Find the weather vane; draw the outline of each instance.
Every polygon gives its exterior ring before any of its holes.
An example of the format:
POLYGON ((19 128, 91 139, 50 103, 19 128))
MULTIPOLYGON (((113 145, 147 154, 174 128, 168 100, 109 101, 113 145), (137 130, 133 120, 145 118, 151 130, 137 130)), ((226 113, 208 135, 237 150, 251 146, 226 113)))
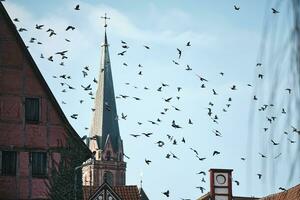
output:
POLYGON ((105 23, 104 27, 106 28, 107 26, 107 19, 111 19, 107 17, 107 13, 106 12, 104 18, 102 15, 101 18, 103 18, 105 23))

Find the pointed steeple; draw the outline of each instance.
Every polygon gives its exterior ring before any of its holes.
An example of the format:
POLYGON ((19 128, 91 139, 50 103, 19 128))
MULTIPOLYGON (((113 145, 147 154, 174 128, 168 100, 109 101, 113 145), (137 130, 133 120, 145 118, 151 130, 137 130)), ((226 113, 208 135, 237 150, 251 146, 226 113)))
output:
POLYGON ((90 148, 92 151, 97 149, 104 150, 105 144, 110 141, 114 151, 115 152, 122 151, 122 141, 120 137, 119 129, 117 111, 113 83, 109 53, 106 30, 106 24, 105 29, 104 42, 102 46, 101 54, 100 71, 98 81, 98 86, 95 99, 94 106, 95 109, 93 117, 90 131, 90 135, 91 139, 95 140, 94 146, 90 141, 90 148))

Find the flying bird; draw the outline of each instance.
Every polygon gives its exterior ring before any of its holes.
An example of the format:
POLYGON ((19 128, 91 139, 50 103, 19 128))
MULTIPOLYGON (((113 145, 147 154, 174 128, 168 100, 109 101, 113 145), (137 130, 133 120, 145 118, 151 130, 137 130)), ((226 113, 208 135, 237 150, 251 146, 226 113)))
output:
POLYGON ((191 46, 190 40, 189 42, 187 42, 186 46, 189 46, 187 47, 191 46))
POLYGON ((37 23, 35 28, 39 30, 40 30, 45 26, 43 24, 39 25, 37 23))
POLYGON ((123 113, 121 113, 121 118, 125 120, 126 120, 127 117, 128 116, 123 113))
POLYGON ((152 133, 141 133, 147 137, 150 137, 150 135, 154 134, 152 133))
POLYGON ((78 118, 78 114, 72 114, 70 117, 74 119, 77 119, 78 118))
POLYGON ((188 71, 192 70, 192 67, 191 69, 189 65, 188 64, 185 70, 188 71))
POLYGON ((132 136, 136 138, 140 136, 139 134, 129 134, 132 136))
POLYGON ((206 174, 206 172, 202 171, 201 171, 196 174, 201 174, 205 176, 206 174))
POLYGON ((145 163, 148 165, 153 161, 145 159, 145 163))
POLYGON ((198 186, 195 188, 200 189, 201 193, 203 193, 205 189, 205 188, 201 186, 198 186))
POLYGON ((218 155, 221 153, 218 151, 214 151, 213 154, 213 156, 218 155))
POLYGON ((273 140, 271 140, 271 141, 274 146, 279 145, 279 143, 277 143, 273 140))
POLYGON ((263 178, 262 177, 262 174, 258 173, 257 174, 259 179, 263 178))
POLYGON ((119 53, 116 55, 124 56, 124 55, 126 52, 127 51, 123 51, 119 53))
POLYGON ((240 10, 240 7, 236 6, 235 4, 234 7, 235 10, 240 10))
POLYGON ((182 54, 182 51, 181 50, 177 48, 178 54, 178 59, 180 59, 182 54))
POLYGON ((281 13, 279 11, 273 8, 271 8, 273 14, 281 13))
POLYGON ((167 197, 169 197, 169 190, 166 190, 168 191, 161 193, 163 194, 167 197))
POLYGON ((80 5, 79 4, 75 6, 74 10, 80 10, 80 5))
POLYGON ((237 185, 238 187, 240 183, 238 182, 240 181, 235 180, 234 181, 237 185))
POLYGON ((74 26, 70 26, 70 25, 65 29, 66 31, 71 30, 75 30, 75 27, 74 26))
POLYGON ((201 81, 206 81, 207 83, 208 80, 202 77, 197 74, 196 75, 200 80, 201 81))

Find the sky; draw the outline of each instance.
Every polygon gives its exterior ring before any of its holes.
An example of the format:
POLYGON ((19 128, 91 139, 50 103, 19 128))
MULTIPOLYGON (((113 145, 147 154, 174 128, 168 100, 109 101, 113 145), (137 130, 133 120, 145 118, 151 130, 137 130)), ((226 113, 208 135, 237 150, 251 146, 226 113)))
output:
MULTIPOLYGON (((195 199, 203 195, 197 186, 206 188, 205 193, 209 191, 209 182, 208 169, 213 168, 233 169, 233 179, 239 181, 239 185, 233 183, 233 196, 255 196, 260 197, 277 192, 279 187, 291 187, 300 183, 300 169, 291 177, 289 172, 299 144, 299 136, 292 131, 290 124, 284 127, 283 123, 278 123, 280 128, 273 128, 271 134, 262 129, 270 125, 266 121, 275 111, 262 116, 258 111, 259 105, 253 104, 253 94, 260 98, 265 93, 269 92, 259 81, 257 74, 262 73, 257 63, 262 62, 261 49, 265 19, 272 19, 280 18, 283 22, 287 19, 284 5, 270 0, 241 0, 237 1, 197 0, 182 1, 178 0, 130 0, 126 1, 120 0, 111 1, 107 0, 53 0, 49 1, 27 0, 7 0, 3 2, 12 19, 18 18, 20 22, 15 22, 17 28, 25 27, 28 31, 19 32, 30 52, 68 119, 80 136, 88 135, 92 116, 93 100, 80 86, 92 84, 94 94, 96 89, 93 79, 98 77, 100 64, 100 50, 104 37, 104 23, 102 17, 106 12, 109 18, 107 31, 115 92, 116 96, 129 95, 128 99, 116 98, 119 117, 123 113, 128 116, 127 120, 119 119, 120 134, 123 140, 125 154, 130 157, 127 161, 126 185, 140 185, 141 180, 144 189, 150 199, 168 199, 161 193, 170 190, 170 199, 190 198, 195 199), (68 59, 63 60, 64 66, 59 65, 62 59, 54 53, 67 50, 68 59), (129 48, 123 57, 117 54, 123 51, 121 40, 126 41, 129 48), (144 132, 153 132, 149 139, 143 135, 135 139, 129 134, 140 134, 144 132), (208 115, 208 107, 218 118, 215 123, 208 115), (58 34, 50 38, 46 30, 51 27, 58 34), (166 159, 165 156, 171 151, 180 159, 166 159), (198 151, 200 157, 205 157, 205 161, 199 161, 190 147, 198 151), (84 78, 82 72, 85 66, 89 66, 88 76, 84 78), (71 79, 52 78, 64 74, 70 75, 71 79), (71 91, 60 83, 66 83, 77 89, 71 91), (162 121, 157 125, 152 125, 148 120, 156 121, 158 117, 162 121), (171 126, 173 120, 183 128, 175 129, 171 126), (168 139, 168 134, 178 141, 176 146, 168 139), (272 14, 272 6, 281 11, 278 15, 272 14), (155 143, 161 139, 166 144, 161 148, 155 143), (43 30, 36 30, 35 24, 44 24, 43 30), (75 30, 64 31, 68 25, 74 26, 75 30), (272 145, 270 138, 281 143, 276 146, 272 145), (170 85, 162 88, 162 92, 156 91, 164 83, 170 85), (277 130, 285 129, 290 134, 284 135, 277 130), (78 113, 78 120, 70 118, 73 113, 78 113), (206 176, 196 174, 200 171, 208 172, 206 176), (31 37, 38 38, 33 44, 29 42, 31 37), (77 4, 81 5, 79 11, 73 10, 77 4), (179 60, 177 48, 183 51, 179 60), (197 75, 209 80, 203 83, 197 75), (215 135, 215 129, 221 133, 221 138, 215 135), (145 164, 145 158, 152 161, 150 165, 145 164), (160 114, 165 108, 169 108, 165 115, 160 114), (219 151, 220 155, 212 156, 215 150, 219 151), (53 63, 46 59, 53 55, 53 63), (262 173, 262 179, 258 179, 257 173, 262 173), (265 154, 268 158, 262 158, 259 153, 265 154), (131 97, 140 97, 140 102, 131 97), (171 97, 170 103, 163 101, 171 97), (213 95, 213 88, 219 95, 213 95), (187 65, 193 70, 185 70, 187 65), (191 46, 185 46, 190 40, 191 46), (231 90, 234 84, 237 90, 231 90), (187 124, 190 118, 193 124, 187 124), (72 42, 65 42, 66 37, 72 42), (41 53, 46 58, 40 59, 41 53), (178 93, 177 86, 182 88, 178 93), (235 10, 234 5, 241 9, 235 10), (143 75, 137 75, 141 70, 143 75), (146 50, 145 45, 151 48, 146 50), (176 112, 175 107, 181 110, 176 112), (185 143, 181 142, 184 136, 185 143), (173 64, 175 60, 179 65, 173 64), (200 87, 205 83, 205 88, 200 87), (203 177, 207 182, 202 182, 203 177)), ((271 83, 271 76, 262 80, 271 83)), ((284 88, 289 86, 282 82, 284 88)), ((285 105, 286 95, 282 101, 285 105)))

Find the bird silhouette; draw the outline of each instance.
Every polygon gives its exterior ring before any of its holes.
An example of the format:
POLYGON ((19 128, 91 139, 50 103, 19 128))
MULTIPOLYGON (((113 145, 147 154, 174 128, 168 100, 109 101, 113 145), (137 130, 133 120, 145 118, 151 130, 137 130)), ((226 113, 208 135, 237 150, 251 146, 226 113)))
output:
POLYGON ((279 145, 279 143, 277 143, 273 140, 271 140, 271 141, 274 146, 279 145))
POLYGON ((187 42, 186 46, 189 46, 187 47, 191 46, 190 40, 189 42, 187 42))
POLYGON ((181 50, 177 48, 178 54, 178 59, 180 59, 182 54, 182 51, 181 50))
POLYGON ((283 191, 287 191, 285 188, 281 187, 278 188, 278 189, 283 191))
POLYGON ((240 181, 235 180, 234 181, 237 185, 238 187, 240 183, 238 182, 240 181))
POLYGON ((74 10, 80 10, 80 5, 79 4, 75 6, 74 10))
POLYGON ((263 158, 267 158, 267 156, 261 153, 258 154, 263 158))
POLYGON ((83 87, 85 91, 87 91, 92 90, 91 85, 90 83, 89 85, 85 87, 86 86, 81 85, 82 89, 83 87))
POLYGON ((36 24, 35 28, 39 30, 40 30, 45 26, 42 24, 40 25, 36 24))
POLYGON ((273 8, 271 8, 273 14, 281 13, 279 11, 273 8))
POLYGON ((78 118, 78 114, 72 114, 70 117, 74 119, 77 119, 78 118))
POLYGON ((127 119, 127 115, 126 115, 123 113, 121 113, 121 118, 125 120, 127 119))
POLYGON ((168 98, 163 100, 166 102, 171 102, 169 101, 173 98, 171 97, 168 98))
POLYGON ((176 128, 175 129, 179 128, 183 128, 174 122, 176 121, 174 119, 172 122, 172 127, 176 128))
POLYGON ((191 69, 189 65, 188 64, 185 70, 188 71, 192 70, 192 67, 191 69))
POLYGON ((213 94, 214 95, 218 95, 218 93, 213 89, 212 88, 213 94))
POLYGON ((215 150, 213 153, 213 156, 221 154, 220 153, 220 152, 215 150))
POLYGON ((150 49, 150 47, 145 45, 143 45, 146 49, 150 49))
POLYGON ((171 61, 176 65, 179 65, 179 63, 174 60, 171 61))
POLYGON ((235 4, 234 7, 235 10, 240 10, 240 7, 236 6, 235 4))
POLYGON ((147 137, 150 137, 150 135, 154 134, 152 133, 141 133, 147 137))
POLYGON ((145 159, 145 163, 148 165, 151 165, 149 164, 153 161, 145 159))
POLYGON ((204 192, 205 188, 201 186, 200 186, 195 187, 201 191, 202 194, 204 192))
POLYGON ((119 53, 116 55, 124 56, 124 55, 126 52, 127 51, 123 51, 119 53))
POLYGON ((206 172, 202 171, 201 171, 196 174, 201 174, 205 176, 206 174, 206 172))
POLYGON ((140 136, 139 134, 129 134, 132 136, 136 138, 140 136))
POLYGON ((159 142, 155 142, 157 143, 159 147, 163 147, 165 143, 162 141, 157 141, 159 142))
POLYGON ((161 193, 163 194, 167 197, 169 197, 170 192, 169 191, 169 190, 166 191, 161 193))
POLYGON ((70 25, 65 29, 66 31, 71 30, 75 30, 75 27, 70 25))
POLYGON ((208 80, 204 78, 197 74, 195 75, 201 80, 199 81, 204 81, 208 82, 208 80))
POLYGON ((262 177, 262 174, 258 173, 257 174, 259 179, 263 178, 262 177))

